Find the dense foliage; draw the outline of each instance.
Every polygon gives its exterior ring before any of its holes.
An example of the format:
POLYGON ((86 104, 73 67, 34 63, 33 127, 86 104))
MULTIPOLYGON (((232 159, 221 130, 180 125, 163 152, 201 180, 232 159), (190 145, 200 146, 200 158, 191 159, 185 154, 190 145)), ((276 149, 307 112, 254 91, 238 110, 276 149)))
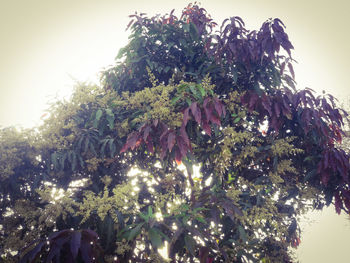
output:
POLYGON ((312 208, 319 209, 334 202, 337 213, 350 211, 349 157, 338 145, 342 140, 345 111, 337 107, 333 96, 324 94, 316 97, 311 89, 296 90, 291 53, 293 47, 279 19, 270 19, 257 31, 248 31, 240 17, 225 19, 220 27, 212 20, 205 10, 197 5, 188 5, 179 19, 173 14, 151 17, 134 14, 128 27, 131 31, 129 44, 120 50, 115 66, 103 71, 101 87, 79 84, 70 100, 54 103, 43 125, 32 131, 19 131, 11 127, 0 130, 0 254, 5 262, 283 262, 292 262, 289 248, 298 246, 301 241, 297 217, 312 208))

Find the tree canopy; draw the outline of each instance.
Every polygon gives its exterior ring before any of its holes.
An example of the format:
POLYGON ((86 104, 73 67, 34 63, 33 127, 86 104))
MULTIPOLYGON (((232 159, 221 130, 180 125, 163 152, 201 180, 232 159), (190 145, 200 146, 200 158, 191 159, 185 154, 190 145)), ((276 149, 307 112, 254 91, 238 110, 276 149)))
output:
POLYGON ((317 95, 310 89, 297 90, 294 77, 292 52, 293 48, 281 19, 269 19, 257 30, 248 30, 240 17, 225 19, 219 27, 203 7, 190 4, 182 12, 181 17, 174 16, 174 10, 163 16, 148 17, 143 13, 131 15, 129 43, 119 51, 115 65, 102 72, 101 85, 78 84, 70 99, 53 103, 43 124, 33 130, 18 131, 14 128, 0 129, 0 254, 5 262, 260 262, 294 262, 290 248, 299 246, 300 241, 299 216, 311 209, 319 209, 334 203, 337 212, 350 213, 349 155, 339 147, 343 136, 344 123, 347 113, 337 106, 335 98, 328 94, 317 95))

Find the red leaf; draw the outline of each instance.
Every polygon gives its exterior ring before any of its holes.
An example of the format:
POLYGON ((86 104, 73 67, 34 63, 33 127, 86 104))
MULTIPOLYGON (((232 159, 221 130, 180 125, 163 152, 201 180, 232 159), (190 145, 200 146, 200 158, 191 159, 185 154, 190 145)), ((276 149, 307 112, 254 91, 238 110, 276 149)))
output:
POLYGON ((167 138, 169 138, 165 135, 167 135, 169 131, 168 130, 164 130, 164 131, 160 137, 160 142, 161 152, 160 157, 162 160, 165 156, 168 148, 168 142, 167 138))
POLYGON ((187 146, 190 146, 190 141, 186 131, 185 126, 182 126, 180 129, 180 134, 187 146))
POLYGON ((121 150, 120 153, 122 153, 131 148, 131 150, 135 150, 133 149, 140 144, 139 138, 140 139, 142 140, 142 138, 140 138, 140 133, 135 131, 129 135, 125 144, 121 150))
POLYGON ((218 125, 219 126, 221 125, 220 120, 215 114, 214 112, 214 108, 212 104, 206 104, 206 106, 204 108, 205 113, 207 120, 218 125))
POLYGON ((91 241, 99 239, 98 238, 98 236, 96 232, 92 230, 88 229, 84 229, 82 232, 82 234, 84 234, 85 238, 87 238, 91 241))
POLYGON ((202 125, 203 129, 207 135, 211 136, 211 128, 207 121, 208 120, 206 120, 202 122, 202 125))
POLYGON ((206 108, 208 103, 209 103, 210 99, 209 97, 208 97, 204 99, 203 104, 203 108, 206 108))
POLYGON ((167 134, 171 131, 166 127, 163 131, 160 137, 160 141, 162 141, 166 139, 167 138, 167 134))
POLYGON ((183 117, 183 124, 181 124, 186 126, 189 118, 189 110, 190 108, 189 107, 185 109, 183 117))
POLYGON ((218 98, 215 97, 214 100, 214 107, 219 117, 223 114, 222 110, 222 106, 221 103, 218 98))
POLYGON ((181 158, 183 156, 186 156, 188 149, 188 147, 182 137, 183 136, 177 136, 177 139, 176 137, 177 144, 181 154, 181 158))
POLYGON ((158 120, 154 120, 153 123, 154 126, 157 127, 159 120, 157 119, 158 120))
POLYGON ((163 160, 166 154, 166 149, 162 148, 161 149, 160 159, 163 160))
POLYGON ((154 146, 151 140, 150 139, 146 141, 147 148, 149 151, 150 152, 153 154, 154 152, 154 146))
POLYGON ((271 108, 271 103, 270 98, 265 95, 262 98, 262 105, 265 109, 266 110, 267 110, 270 116, 270 118, 273 114, 271 108))
POLYGON ((181 165, 182 161, 182 156, 178 147, 176 147, 175 152, 175 159, 177 164, 180 165, 181 165))
POLYGON ((193 102, 190 107, 192 113, 194 117, 196 122, 199 124, 201 123, 201 112, 199 108, 198 107, 197 102, 193 102))
POLYGON ((168 144, 168 148, 169 152, 171 152, 173 147, 175 143, 175 139, 176 137, 174 132, 170 132, 168 136, 167 142, 168 144))
POLYGON ((201 247, 199 250, 200 263, 207 263, 209 252, 210 251, 208 247, 201 247))
POLYGON ((221 123, 219 118, 214 114, 212 114, 211 117, 211 122, 218 125, 219 126, 221 126, 221 123))
POLYGON ((222 103, 222 109, 223 117, 227 116, 226 115, 226 110, 224 105, 222 103))
POLYGON ((258 100, 259 96, 256 93, 250 92, 250 99, 249 103, 248 108, 250 111, 253 110, 255 105, 258 100))

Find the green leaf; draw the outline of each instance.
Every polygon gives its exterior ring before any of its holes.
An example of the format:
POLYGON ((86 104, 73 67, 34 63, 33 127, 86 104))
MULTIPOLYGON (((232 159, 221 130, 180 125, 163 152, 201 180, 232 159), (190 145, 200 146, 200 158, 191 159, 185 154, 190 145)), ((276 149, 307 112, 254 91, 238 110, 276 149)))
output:
POLYGON ((132 59, 130 59, 130 63, 136 63, 143 59, 143 58, 147 56, 148 55, 144 55, 142 56, 138 56, 132 59))
POLYGON ((189 224, 188 223, 188 221, 190 217, 190 215, 185 215, 182 220, 182 223, 185 225, 189 224))
POLYGON ((315 178, 313 177, 317 174, 317 170, 315 169, 307 173, 305 177, 304 178, 304 182, 306 182, 313 178, 315 178))
POLYGON ((311 161, 313 158, 313 156, 308 156, 303 160, 306 161, 311 161))
POLYGON ((232 71, 232 72, 234 83, 237 83, 238 75, 237 71, 235 70, 232 71))
POLYGON ((71 160, 72 171, 75 171, 77 163, 77 154, 74 152, 72 152, 72 162, 71 160))
POLYGON ((105 148, 107 144, 107 143, 109 140, 108 139, 104 139, 102 144, 101 147, 100 153, 102 158, 104 158, 105 154, 105 148))
POLYGON ((209 211, 210 209, 203 207, 196 207, 198 208, 194 208, 193 211, 195 213, 202 211, 209 211))
POLYGON ((238 228, 240 236, 240 238, 244 241, 242 242, 247 242, 248 239, 247 236, 245 229, 240 225, 239 224, 238 228))
POLYGON ((187 158, 183 158, 182 160, 185 166, 188 173, 193 174, 193 165, 191 160, 187 158))
POLYGON ((109 145, 110 153, 110 157, 114 157, 114 155, 116 151, 116 147, 114 143, 114 139, 109 139, 109 143, 108 141, 109 145))
POLYGON ((187 43, 186 42, 184 39, 180 38, 179 41, 182 46, 186 46, 187 43))
POLYGON ((93 125, 94 128, 97 128, 98 126, 98 124, 103 112, 102 111, 101 109, 98 109, 95 115, 95 119, 93 125))
POLYGON ((190 25, 190 33, 191 37, 193 40, 197 40, 198 38, 199 33, 196 26, 192 23, 188 24, 190 25))
POLYGON ((229 173, 228 176, 228 183, 230 183, 236 179, 236 176, 231 173, 229 173))
POLYGON ((142 219, 148 223, 149 222, 149 218, 148 214, 146 214, 140 213, 139 215, 142 219))
POLYGON ((168 66, 166 66, 163 71, 166 73, 170 70, 170 67, 168 66))
POLYGON ((65 153, 61 155, 59 160, 59 164, 61 168, 62 171, 64 169, 65 161, 67 157, 67 153, 65 153))
POLYGON ((241 119, 242 118, 238 117, 234 119, 234 122, 235 124, 238 123, 241 119))
POLYGON ((171 100, 171 103, 172 105, 176 104, 177 101, 182 98, 182 96, 178 96, 176 97, 171 100))
POLYGON ((97 156, 97 154, 94 146, 93 143, 91 143, 89 144, 90 148, 89 146, 90 151, 95 155, 93 156, 97 156))
POLYGON ((196 220, 204 224, 207 224, 207 222, 203 217, 199 216, 194 218, 196 219, 196 220))
POLYGON ((78 155, 79 160, 81 168, 82 167, 84 167, 84 161, 81 155, 78 155))
POLYGON ((185 244, 188 251, 194 256, 195 256, 195 251, 196 243, 192 236, 188 235, 186 235, 184 239, 185 240, 185 244))
POLYGON ((200 92, 203 98, 206 94, 206 91, 205 90, 201 85, 197 85, 197 87, 200 92))
POLYGON ((151 62, 149 58, 146 58, 146 61, 150 69, 153 70, 154 66, 152 62, 151 62))
POLYGON ((144 223, 140 223, 129 232, 128 239, 130 241, 134 239, 135 237, 139 235, 142 229, 144 223))
POLYGON ((154 216, 153 215, 152 207, 150 206, 148 206, 148 216, 150 217, 154 216))
POLYGON ((149 236, 149 238, 153 247, 156 248, 156 249, 161 247, 162 245, 162 241, 161 236, 155 228, 150 228, 148 232, 149 236))
POLYGON ((202 95, 200 93, 198 94, 198 92, 195 85, 191 85, 189 86, 192 93, 196 98, 200 98, 198 95, 202 95))
POLYGON ((106 118, 108 122, 108 125, 111 130, 115 127, 114 126, 115 117, 111 109, 106 109, 106 113, 107 117, 106 118))
POLYGON ((190 24, 184 23, 183 26, 183 28, 185 32, 189 32, 190 26, 190 24))
POLYGON ((57 158, 58 160, 57 152, 55 152, 51 154, 51 163, 52 163, 54 168, 57 169, 57 158))
POLYGON ((121 48, 118 53, 116 57, 116 59, 118 59, 122 58, 125 53, 126 49, 126 47, 122 48, 121 48))

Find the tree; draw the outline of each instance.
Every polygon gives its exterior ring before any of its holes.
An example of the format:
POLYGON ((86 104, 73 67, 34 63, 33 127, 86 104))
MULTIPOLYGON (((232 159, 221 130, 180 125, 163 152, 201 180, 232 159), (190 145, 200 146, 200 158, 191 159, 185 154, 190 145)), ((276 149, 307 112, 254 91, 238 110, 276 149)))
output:
POLYGON ((325 205, 335 204, 337 213, 350 211, 349 156, 336 145, 342 140, 345 111, 339 108, 331 95, 325 94, 316 97, 311 89, 296 90, 291 53, 293 47, 279 19, 270 19, 257 31, 248 31, 240 17, 225 19, 219 28, 203 8, 191 4, 184 9, 180 18, 171 13, 164 16, 147 17, 143 14, 134 14, 128 27, 131 31, 129 44, 120 50, 115 66, 103 71, 101 86, 79 84, 69 101, 59 101, 52 105, 45 123, 35 131, 17 131, 11 128, 2 129, 0 136, 1 157, 0 162, 1 225, 0 254, 8 262, 156 262, 293 262, 290 247, 297 247, 300 242, 298 216, 310 209, 321 209, 325 205), (167 260, 157 250, 166 247, 167 260))

